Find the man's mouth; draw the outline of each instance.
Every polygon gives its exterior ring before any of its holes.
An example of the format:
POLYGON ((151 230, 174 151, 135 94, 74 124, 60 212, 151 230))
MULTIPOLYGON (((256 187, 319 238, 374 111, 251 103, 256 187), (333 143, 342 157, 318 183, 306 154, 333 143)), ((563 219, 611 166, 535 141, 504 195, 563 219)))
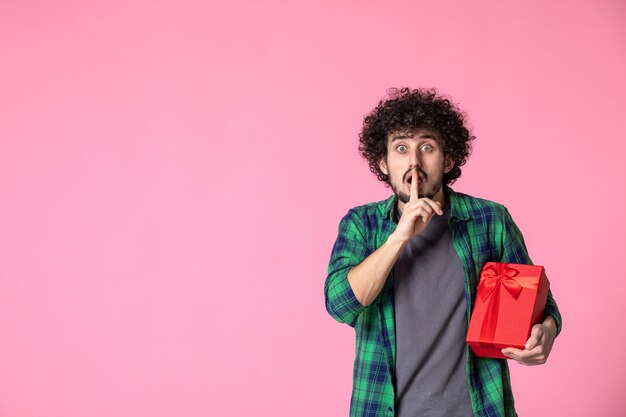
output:
MULTIPOLYGON (((406 181, 410 186, 412 183, 413 177, 413 173, 411 172, 407 175, 406 181)), ((418 184, 422 183, 422 175, 418 175, 418 184)))

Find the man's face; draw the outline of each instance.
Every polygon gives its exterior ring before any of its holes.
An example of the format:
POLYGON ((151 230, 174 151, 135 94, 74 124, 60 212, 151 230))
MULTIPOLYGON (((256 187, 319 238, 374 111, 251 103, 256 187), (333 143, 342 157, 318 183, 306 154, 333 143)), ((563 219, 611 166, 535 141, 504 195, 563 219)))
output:
POLYGON ((420 198, 425 197, 433 199, 437 196, 439 201, 442 191, 442 182, 443 174, 449 172, 455 164, 451 159, 444 156, 440 138, 438 134, 428 129, 419 129, 414 131, 408 130, 394 131, 387 136, 387 156, 379 162, 379 167, 389 178, 389 183, 400 201, 402 206, 409 201, 412 178, 412 167, 416 167, 419 176, 418 189, 420 198))

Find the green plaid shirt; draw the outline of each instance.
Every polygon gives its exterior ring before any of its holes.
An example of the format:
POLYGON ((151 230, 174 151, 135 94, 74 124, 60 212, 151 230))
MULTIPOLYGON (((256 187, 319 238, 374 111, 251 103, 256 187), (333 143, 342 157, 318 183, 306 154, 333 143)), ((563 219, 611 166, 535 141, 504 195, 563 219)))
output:
MULTIPOLYGON (((356 354, 353 373, 353 386, 350 410, 350 417, 368 417, 393 416, 395 412, 394 374, 396 351, 393 287, 393 268, 380 293, 373 303, 366 307, 357 300, 347 279, 348 271, 360 263, 385 242, 396 227, 393 214, 398 199, 395 195, 386 200, 350 209, 340 222, 338 236, 332 251, 324 288, 326 308, 332 317, 355 328, 356 336, 356 354)), ((476 295, 476 289, 483 264, 488 261, 524 264, 532 264, 521 233, 505 207, 500 204, 453 191, 450 187, 443 186, 450 206, 449 224, 455 249, 463 264, 465 274, 465 293, 468 323, 476 295)), ((516 417, 507 360, 476 357, 469 348, 466 367, 468 387, 474 415, 481 417, 516 417)), ((561 330, 561 317, 550 290, 545 313, 554 317, 557 325, 557 336, 561 330)))

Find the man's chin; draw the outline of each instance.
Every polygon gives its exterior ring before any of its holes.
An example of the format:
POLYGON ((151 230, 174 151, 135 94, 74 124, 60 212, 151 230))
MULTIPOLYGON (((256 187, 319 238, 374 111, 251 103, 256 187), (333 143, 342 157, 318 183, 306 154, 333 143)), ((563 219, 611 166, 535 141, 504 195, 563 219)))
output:
POLYGON ((399 192, 401 193, 396 193, 398 197, 398 200, 404 204, 408 203, 410 200, 410 195, 407 194, 403 192, 399 192))
MULTIPOLYGON (((395 192, 398 198, 398 200, 404 204, 408 203, 410 200, 410 195, 402 191, 398 192, 397 191, 395 192)), ((420 194, 420 198, 426 198, 433 199, 435 195, 439 190, 442 187, 438 186, 440 187, 437 187, 437 191, 425 194, 420 194)))

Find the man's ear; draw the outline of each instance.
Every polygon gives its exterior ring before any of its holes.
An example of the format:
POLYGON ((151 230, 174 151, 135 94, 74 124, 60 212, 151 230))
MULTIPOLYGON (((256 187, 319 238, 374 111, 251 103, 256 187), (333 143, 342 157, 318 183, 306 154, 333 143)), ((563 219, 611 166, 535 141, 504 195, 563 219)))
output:
POLYGON ((384 157, 379 160, 378 165, 381 171, 386 175, 388 175, 387 163, 386 162, 386 157, 384 157))
POLYGON ((444 173, 448 173, 454 166, 455 164, 455 162, 452 158, 448 157, 447 156, 445 160, 444 173))

